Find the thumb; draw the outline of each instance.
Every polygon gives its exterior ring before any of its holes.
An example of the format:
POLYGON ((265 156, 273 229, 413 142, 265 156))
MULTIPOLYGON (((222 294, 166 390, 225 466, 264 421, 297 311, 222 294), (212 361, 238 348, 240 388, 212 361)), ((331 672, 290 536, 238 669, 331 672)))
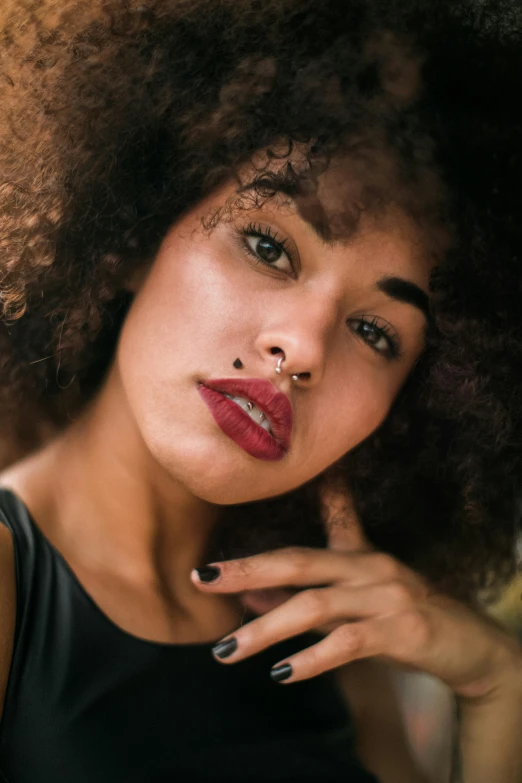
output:
POLYGON ((366 538, 352 499, 347 490, 330 487, 326 487, 321 494, 323 521, 327 535, 329 548, 341 551, 368 551, 373 548, 366 538))

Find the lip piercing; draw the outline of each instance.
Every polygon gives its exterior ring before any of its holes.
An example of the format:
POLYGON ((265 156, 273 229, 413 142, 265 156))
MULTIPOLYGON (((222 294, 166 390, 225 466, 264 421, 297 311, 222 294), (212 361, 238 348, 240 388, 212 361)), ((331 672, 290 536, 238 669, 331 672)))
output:
POLYGON ((239 358, 238 358, 233 362, 233 366, 237 369, 241 369, 243 368, 243 364, 239 358))

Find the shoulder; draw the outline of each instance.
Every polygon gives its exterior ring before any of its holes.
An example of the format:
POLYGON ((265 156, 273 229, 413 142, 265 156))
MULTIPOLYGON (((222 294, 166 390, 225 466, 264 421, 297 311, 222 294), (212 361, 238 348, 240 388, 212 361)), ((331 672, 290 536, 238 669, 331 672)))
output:
POLYGON ((14 640, 16 616, 16 593, 14 551, 12 535, 6 526, 0 522, 0 716, 2 710, 9 674, 14 640))

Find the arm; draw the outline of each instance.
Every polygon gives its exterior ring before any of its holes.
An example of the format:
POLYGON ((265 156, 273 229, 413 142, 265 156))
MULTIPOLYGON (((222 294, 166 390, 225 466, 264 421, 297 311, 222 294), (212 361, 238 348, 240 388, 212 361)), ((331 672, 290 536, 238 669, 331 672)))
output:
POLYGON ((502 783, 522 783, 522 754, 520 749, 521 741, 522 711, 522 657, 515 657, 513 667, 506 665, 506 676, 486 696, 474 698, 459 698, 458 705, 460 730, 459 735, 459 769, 454 771, 453 783, 490 783, 490 781, 502 781, 502 783))
POLYGON ((0 523, 0 718, 2 711, 11 663, 16 619, 16 588, 13 543, 11 535, 5 526, 0 523))
POLYGON ((358 753, 365 767, 377 777, 381 783, 432 783, 420 769, 411 751, 397 695, 387 666, 368 659, 354 662, 339 669, 337 673, 341 690, 347 701, 356 727, 358 753))

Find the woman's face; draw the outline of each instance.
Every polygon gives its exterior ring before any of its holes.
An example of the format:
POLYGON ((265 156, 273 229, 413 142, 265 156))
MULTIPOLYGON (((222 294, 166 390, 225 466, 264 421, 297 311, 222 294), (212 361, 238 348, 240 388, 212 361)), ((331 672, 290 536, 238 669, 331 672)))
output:
POLYGON ((225 204, 235 191, 228 185, 188 214, 171 229, 137 293, 122 330, 115 369, 127 410, 154 462, 195 496, 217 504, 243 503, 284 493, 310 480, 366 438, 385 418, 394 399, 424 347, 429 267, 414 227, 402 214, 390 212, 376 219, 364 218, 350 240, 327 242, 292 207, 272 198, 261 209, 233 212, 210 232, 202 226, 202 218, 225 204), (230 381, 246 381, 246 386, 236 386, 230 381), (258 402, 249 412, 247 402, 258 402))

